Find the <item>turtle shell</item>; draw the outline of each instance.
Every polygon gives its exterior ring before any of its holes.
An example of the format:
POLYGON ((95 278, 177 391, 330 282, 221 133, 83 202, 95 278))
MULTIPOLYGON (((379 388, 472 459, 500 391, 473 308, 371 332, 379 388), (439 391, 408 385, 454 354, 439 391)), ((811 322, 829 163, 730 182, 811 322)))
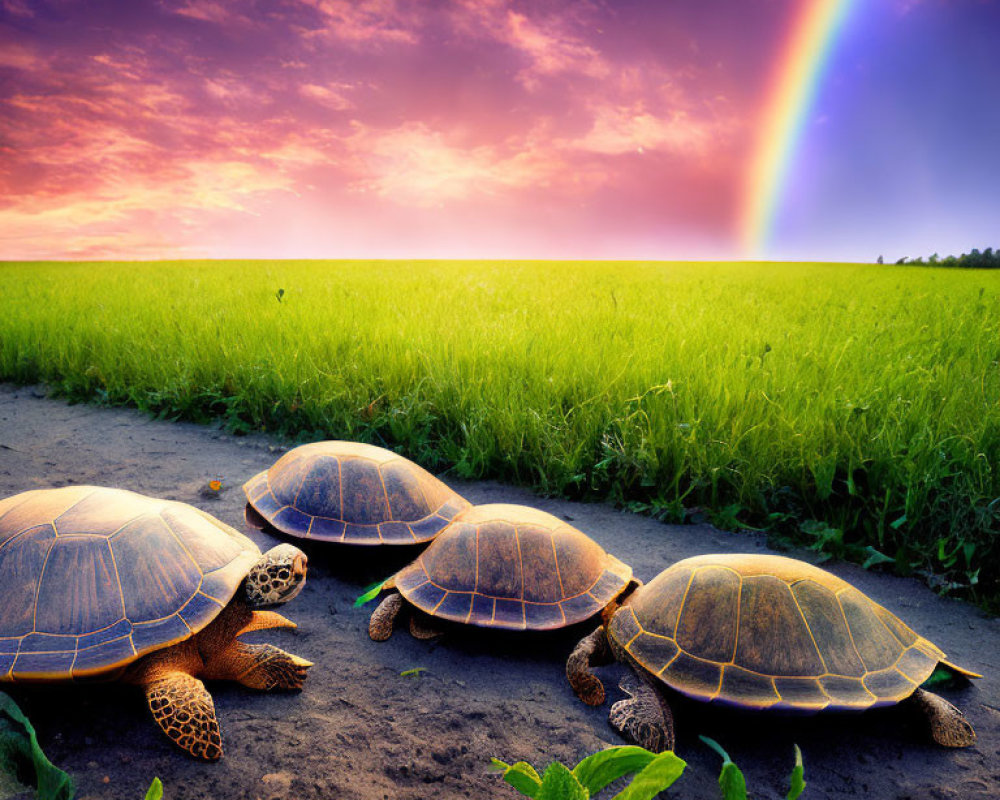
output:
POLYGON ((82 486, 24 492, 0 501, 0 586, 4 589, 0 610, 0 681, 51 681, 105 677, 147 653, 181 642, 206 626, 224 608, 261 554, 254 542, 209 515, 183 503, 155 499, 124 490, 82 486))
POLYGON ((457 518, 414 562, 396 574, 387 586, 395 586, 405 599, 427 613, 450 620, 486 627, 542 630, 562 627, 585 619, 604 609, 631 582, 632 570, 582 532, 550 514, 526 506, 502 504, 477 505, 457 518))
POLYGON ((808 563, 780 556, 735 554, 698 556, 678 562, 636 591, 608 625, 608 636, 638 664, 679 692, 697 699, 742 707, 805 711, 828 709, 858 709, 895 704, 911 694, 933 671, 946 654, 846 581, 808 563))
POLYGON ((468 502, 423 468, 391 451, 367 444, 343 441, 325 441, 300 446, 286 453, 269 469, 251 478, 243 487, 250 505, 276 529, 292 536, 353 544, 413 544, 431 540, 459 513, 470 507, 468 502))

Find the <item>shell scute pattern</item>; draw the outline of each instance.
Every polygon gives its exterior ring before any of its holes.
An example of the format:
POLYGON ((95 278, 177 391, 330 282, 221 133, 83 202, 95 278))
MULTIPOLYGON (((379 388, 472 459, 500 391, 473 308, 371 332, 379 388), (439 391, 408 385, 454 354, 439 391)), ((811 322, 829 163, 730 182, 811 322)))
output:
POLYGON ((808 625, 787 583, 773 576, 760 575, 743 578, 738 608, 733 609, 732 619, 738 619, 739 637, 734 662, 746 668, 760 673, 779 676, 796 676, 825 674, 826 670, 808 625))
POLYGON ((425 612, 450 620, 482 626, 542 630, 560 627, 586 618, 603 609, 631 581, 631 569, 606 553, 596 542, 552 515, 522 506, 492 504, 474 507, 450 525, 415 562, 401 570, 392 581, 405 599, 425 612))
POLYGON ((389 450, 355 442, 327 441, 300 446, 283 455, 271 468, 251 478, 243 486, 249 505, 275 528, 292 536, 356 544, 410 544, 429 541, 470 504, 421 467, 389 450))
POLYGON ((23 493, 0 503, 0 583, 5 589, 5 602, 0 611, 0 680, 59 680, 90 677, 114 671, 150 651, 181 641, 207 625, 231 598, 261 552, 249 539, 193 507, 118 490, 94 487, 67 487, 23 493))
POLYGON ((944 654, 889 612, 840 579, 816 567, 779 556, 733 555, 698 557, 678 562, 636 592, 611 622, 607 633, 640 665, 677 690, 695 698, 744 707, 811 711, 824 708, 859 709, 900 702, 928 677, 944 654))
POLYGON ((692 576, 677 622, 675 640, 682 650, 700 659, 718 662, 731 661, 736 645, 736 640, 740 594, 740 576, 731 570, 715 567, 704 567, 692 576))
POLYGON ((0 586, 4 587, 3 612, 0 616, 0 639, 7 637, 18 637, 26 631, 32 630, 34 623, 35 601, 38 591, 38 585, 47 556, 56 539, 55 531, 49 523, 33 527, 16 536, 10 535, 0 547, 0 586))
POLYGON ((851 636, 845 615, 835 593, 828 588, 812 580, 802 580, 792 585, 791 589, 803 614, 809 621, 809 626, 820 657, 829 673, 860 678, 865 672, 865 667, 855 647, 840 646, 839 643, 850 641, 851 636))
MULTIPOLYGON (((74 536, 62 537, 51 549, 40 579, 36 601, 34 627, 38 631, 82 633, 101 629, 126 616, 122 595, 117 577, 117 573, 108 540, 102 537, 74 536)), ((134 613, 141 613, 141 609, 136 608, 134 613)))

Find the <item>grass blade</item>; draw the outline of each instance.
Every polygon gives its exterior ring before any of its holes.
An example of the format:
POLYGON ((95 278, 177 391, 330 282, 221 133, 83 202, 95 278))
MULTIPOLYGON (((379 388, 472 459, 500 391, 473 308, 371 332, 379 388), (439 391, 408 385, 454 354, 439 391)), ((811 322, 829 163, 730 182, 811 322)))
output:
POLYGON ((353 608, 359 608, 375 598, 379 595, 388 579, 371 584, 365 588, 362 594, 357 597, 353 604, 353 608))

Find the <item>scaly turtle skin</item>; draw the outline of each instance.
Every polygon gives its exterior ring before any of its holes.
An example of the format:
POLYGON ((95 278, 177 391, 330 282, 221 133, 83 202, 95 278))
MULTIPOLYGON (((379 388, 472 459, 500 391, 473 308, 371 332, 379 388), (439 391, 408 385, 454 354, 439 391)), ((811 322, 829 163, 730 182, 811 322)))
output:
POLYGON ((326 541, 365 545, 422 543, 433 539, 456 515, 470 507, 469 503, 428 472, 412 462, 388 450, 366 444, 343 441, 325 441, 300 446, 286 453, 269 469, 258 474, 245 483, 243 488, 251 508, 278 530, 291 536, 326 541))
POLYGON ((200 679, 233 679, 253 688, 300 688, 310 662, 267 645, 246 645, 236 638, 247 631, 296 625, 275 612, 254 609, 291 600, 303 587, 307 567, 305 554, 285 543, 263 554, 249 538, 192 506, 110 488, 75 486, 25 492, 0 501, 0 682, 52 682, 118 680, 144 687, 153 716, 166 734, 191 755, 210 760, 221 757, 222 745, 212 699, 200 679))
MULTIPOLYGON (((384 588, 394 590, 371 615, 369 635, 378 642, 389 638, 396 615, 404 608, 404 599, 426 615, 472 625, 520 630, 545 630, 563 627, 585 619, 606 608, 617 597, 635 585, 631 568, 606 552, 585 534, 548 513, 526 506, 502 504, 477 505, 457 518, 417 559, 386 582, 384 588)), ((411 633, 421 639, 434 634, 434 628, 428 617, 417 614, 411 617, 411 633)))
POLYGON ((616 658, 633 666, 643 680, 623 687, 633 698, 614 704, 610 721, 623 734, 652 749, 669 749, 673 743, 672 719, 666 700, 651 687, 664 685, 697 700, 742 708, 801 712, 860 710, 907 701, 926 718, 935 741, 946 746, 966 746, 975 742, 975 733, 960 711, 937 696, 919 688, 939 665, 967 678, 980 676, 947 662, 943 652, 847 582, 808 563, 775 555, 704 555, 678 562, 632 594, 603 627, 581 641, 567 663, 567 676, 577 695, 594 706, 604 701, 604 687, 588 667, 616 658))

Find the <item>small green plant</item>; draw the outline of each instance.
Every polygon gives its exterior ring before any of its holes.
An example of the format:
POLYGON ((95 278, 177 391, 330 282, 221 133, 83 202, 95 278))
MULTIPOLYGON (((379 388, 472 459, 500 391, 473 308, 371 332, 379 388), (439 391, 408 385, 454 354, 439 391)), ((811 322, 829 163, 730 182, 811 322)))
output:
MULTIPOLYGON (((705 736, 698 737, 724 759, 718 782, 720 786, 724 800, 747 800, 746 782, 742 773, 731 759, 728 754, 716 741, 705 736)), ((805 786, 804 775, 804 767, 800 749, 794 744, 795 762, 790 777, 790 787, 785 800, 797 800, 804 790, 805 786)))
POLYGON ((552 762, 541 776, 528 762, 517 762, 511 765, 494 758, 492 768, 502 773, 504 780, 523 794, 536 800, 587 800, 616 780, 632 772, 635 776, 627 787, 614 796, 613 800, 649 800, 673 784, 684 771, 687 763, 669 751, 657 754, 636 746, 618 746, 602 750, 585 758, 571 770, 559 762, 552 762))
POLYGON ((163 796, 163 788, 161 780, 155 776, 145 796, 145 800, 162 800, 163 796))
POLYGON ((421 677, 422 673, 426 671, 426 667, 415 667, 400 672, 401 677, 421 677))
POLYGON ((21 787, 34 788, 37 800, 72 800, 74 793, 73 781, 68 774, 51 763, 39 746, 34 728, 19 707, 9 696, 0 691, 0 771, 21 787))

